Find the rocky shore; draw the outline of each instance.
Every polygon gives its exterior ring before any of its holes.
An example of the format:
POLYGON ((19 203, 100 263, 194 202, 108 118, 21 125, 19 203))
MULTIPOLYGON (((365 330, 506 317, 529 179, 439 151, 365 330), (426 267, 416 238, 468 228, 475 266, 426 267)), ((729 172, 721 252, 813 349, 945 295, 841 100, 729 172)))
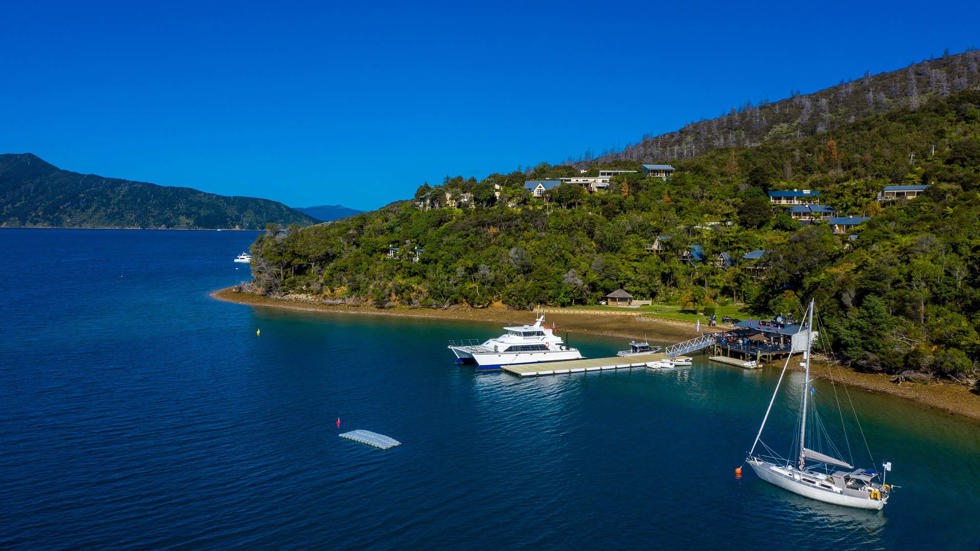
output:
MULTIPOLYGON (((338 313, 357 315, 388 316, 479 321, 501 324, 526 323, 529 313, 512 310, 505 307, 492 307, 480 309, 457 307, 444 309, 398 308, 382 309, 341 304, 327 304, 302 297, 281 299, 240 292, 235 288, 227 288, 213 292, 212 297, 225 301, 255 306, 304 311, 338 313)), ((696 327, 690 323, 653 318, 638 312, 580 310, 565 308, 543 308, 549 324, 553 322, 561 329, 576 333, 620 337, 627 339, 649 339, 667 341, 679 341, 697 336, 696 327)), ((894 383, 890 375, 861 373, 839 366, 834 371, 835 379, 845 384, 872 392, 884 393, 907 399, 952 415, 962 416, 980 424, 980 396, 972 394, 966 386, 942 382, 918 383, 914 382, 894 383)), ((818 370, 817 376, 825 376, 826 370, 818 370)))

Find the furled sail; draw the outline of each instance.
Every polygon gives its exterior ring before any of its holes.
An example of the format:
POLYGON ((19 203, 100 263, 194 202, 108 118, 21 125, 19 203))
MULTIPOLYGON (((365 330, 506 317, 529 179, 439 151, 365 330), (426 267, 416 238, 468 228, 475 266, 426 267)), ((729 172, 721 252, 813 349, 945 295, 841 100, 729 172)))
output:
POLYGON ((833 457, 807 448, 803 448, 803 456, 812 460, 821 462, 846 468, 853 468, 853 466, 842 460, 833 457))

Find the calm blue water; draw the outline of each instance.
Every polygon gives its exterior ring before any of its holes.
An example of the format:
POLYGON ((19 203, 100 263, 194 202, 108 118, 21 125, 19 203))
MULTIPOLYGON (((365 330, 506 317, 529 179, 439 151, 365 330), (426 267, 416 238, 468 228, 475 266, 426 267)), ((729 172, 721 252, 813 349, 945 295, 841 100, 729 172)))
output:
MULTIPOLYGON (((980 541, 980 428, 888 397, 853 393, 878 461, 889 459, 896 465, 888 480, 902 486, 883 514, 822 505, 780 491, 748 474, 739 481, 731 476, 752 441, 777 375, 700 364, 678 373, 620 372, 522 380, 505 374, 480 374, 454 366, 445 342, 452 338, 498 335, 496 326, 374 317, 288 313, 213 301, 207 293, 249 278, 231 259, 254 239, 254 233, 210 232, 0 230, 4 272, 0 284, 0 548, 318 547, 332 549, 466 548, 603 549, 669 548, 768 549, 976 549, 980 541), (404 445, 384 452, 338 438, 337 417, 345 430, 364 428, 393 436, 404 445)), ((587 355, 612 354, 623 342, 571 335, 587 355)))

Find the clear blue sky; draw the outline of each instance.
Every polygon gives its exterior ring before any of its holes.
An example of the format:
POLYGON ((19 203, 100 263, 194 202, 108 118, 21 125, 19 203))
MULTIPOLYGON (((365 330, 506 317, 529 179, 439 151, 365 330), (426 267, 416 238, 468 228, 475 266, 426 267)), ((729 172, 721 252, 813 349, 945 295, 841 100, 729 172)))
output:
POLYGON ((285 1, 51 2, 6 2, 0 17, 0 153, 32 152, 63 169, 234 195, 264 197, 295 206, 339 204, 367 211, 413 195, 419 184, 440 184, 446 175, 477 176, 598 153, 725 112, 744 103, 786 98, 793 90, 809 93, 865 74, 892 70, 929 58, 980 46, 980 2, 717 2, 639 1, 467 2, 379 2, 285 1))

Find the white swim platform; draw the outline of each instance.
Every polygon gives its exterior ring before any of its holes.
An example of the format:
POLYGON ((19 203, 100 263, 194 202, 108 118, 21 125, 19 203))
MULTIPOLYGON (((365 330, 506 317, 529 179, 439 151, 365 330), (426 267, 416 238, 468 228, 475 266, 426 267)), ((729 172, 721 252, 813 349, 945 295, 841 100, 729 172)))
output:
POLYGON ((388 449, 400 445, 400 442, 388 436, 380 434, 371 431, 360 429, 355 430, 339 434, 340 437, 360 443, 382 449, 388 449))

